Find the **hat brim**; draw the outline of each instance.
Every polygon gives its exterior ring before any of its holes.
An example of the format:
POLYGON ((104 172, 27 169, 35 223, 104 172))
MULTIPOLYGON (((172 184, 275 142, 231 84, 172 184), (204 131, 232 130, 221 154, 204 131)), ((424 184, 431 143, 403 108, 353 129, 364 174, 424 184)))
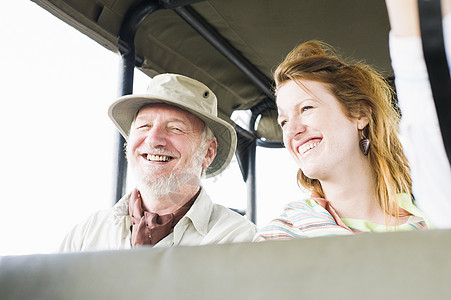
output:
POLYGON ((200 119, 211 128, 217 140, 217 153, 215 158, 206 171, 207 178, 217 175, 223 171, 231 161, 236 148, 237 140, 235 130, 230 124, 216 116, 208 114, 186 104, 159 96, 150 94, 143 95, 130 95, 122 96, 109 107, 108 114, 116 126, 127 141, 129 136, 131 125, 139 109, 148 104, 163 103, 175 106, 191 113, 200 119))

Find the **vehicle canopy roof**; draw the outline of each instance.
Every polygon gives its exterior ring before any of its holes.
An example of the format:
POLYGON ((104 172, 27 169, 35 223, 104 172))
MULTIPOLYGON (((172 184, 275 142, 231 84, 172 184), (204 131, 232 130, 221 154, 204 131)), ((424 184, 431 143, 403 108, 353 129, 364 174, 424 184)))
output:
MULTIPOLYGON (((140 10, 137 24, 131 25, 137 27, 135 40, 136 66, 150 76, 166 72, 183 74, 203 82, 213 90, 218 98, 219 116, 228 121, 234 111, 256 108, 273 100, 272 89, 272 73, 288 52, 299 43, 312 39, 323 40, 338 49, 342 55, 364 60, 388 77, 392 74, 388 46, 389 21, 384 1, 358 0, 329 1, 325 0, 287 0, 283 1, 263 0, 246 0, 172 1, 168 0, 152 1, 122 0, 33 0, 39 5, 110 50, 119 53, 128 51, 124 29, 132 11, 140 10), (187 18, 194 18, 214 31, 239 57, 249 69, 244 71, 229 60, 187 22, 187 18), (150 14, 149 4, 159 8, 150 14), (259 83, 249 78, 249 71, 254 76, 259 83), (182 4, 190 4, 181 8, 182 4)), ((262 114, 256 133, 260 140, 281 142, 281 133, 276 121, 276 113, 273 105, 266 105, 257 110, 262 114)))

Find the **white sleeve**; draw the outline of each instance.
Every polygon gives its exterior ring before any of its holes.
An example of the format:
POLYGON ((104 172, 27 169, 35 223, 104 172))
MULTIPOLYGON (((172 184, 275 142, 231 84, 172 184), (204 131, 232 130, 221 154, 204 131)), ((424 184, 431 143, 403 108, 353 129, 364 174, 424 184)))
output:
MULTIPOLYGON (((419 206, 434 225, 440 228, 451 228, 451 168, 444 147, 434 103, 422 51, 421 39, 417 37, 398 37, 390 32, 390 53, 392 61, 392 65, 395 75, 395 82, 399 104, 402 113, 402 117, 400 126, 403 145, 412 170, 413 190, 417 205, 419 206)), ((451 34, 451 29, 447 32, 451 34)))

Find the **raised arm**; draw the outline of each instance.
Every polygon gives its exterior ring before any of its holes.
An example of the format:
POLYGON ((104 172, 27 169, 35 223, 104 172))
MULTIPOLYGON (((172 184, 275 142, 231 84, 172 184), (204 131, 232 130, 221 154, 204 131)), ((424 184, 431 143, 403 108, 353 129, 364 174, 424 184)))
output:
MULTIPOLYGON (((391 27, 390 40, 390 53, 394 72, 398 99, 402 114, 401 126, 404 148, 412 169, 413 193, 419 206, 437 227, 446 228, 451 228, 451 168, 444 147, 423 55, 420 34, 417 0, 386 0, 391 27)), ((444 15, 444 27, 445 41, 451 42, 451 0, 442 1, 442 11, 444 15)), ((451 47, 447 47, 448 61, 451 61, 451 47)))

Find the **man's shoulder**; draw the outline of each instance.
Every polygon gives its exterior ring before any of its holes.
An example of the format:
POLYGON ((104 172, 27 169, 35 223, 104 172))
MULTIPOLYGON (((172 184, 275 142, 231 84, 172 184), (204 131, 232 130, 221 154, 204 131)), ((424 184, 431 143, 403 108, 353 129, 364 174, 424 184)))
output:
POLYGON ((236 242, 251 242, 258 229, 256 225, 245 217, 229 208, 219 204, 213 204, 213 207, 208 224, 208 236, 214 236, 215 243, 236 242))
POLYGON ((257 228, 255 224, 239 213, 234 211, 231 209, 219 204, 213 203, 213 209, 212 214, 210 222, 219 223, 227 223, 237 225, 235 226, 247 227, 252 230, 254 229, 257 230, 257 228))
POLYGON ((213 214, 217 214, 217 215, 235 219, 239 221, 245 220, 243 221, 251 222, 244 217, 244 216, 230 208, 228 208, 220 204, 214 203, 213 204, 213 214))
POLYGON ((117 217, 114 211, 114 207, 103 209, 92 213, 87 217, 76 225, 74 229, 77 230, 87 231, 88 232, 94 230, 96 227, 98 231, 99 227, 101 227, 110 224, 114 224, 117 217))
POLYGON ((210 208, 212 218, 221 221, 225 220, 253 224, 253 223, 245 218, 245 217, 229 208, 226 207, 220 204, 218 204, 211 200, 210 196, 205 189, 202 189, 201 193, 198 198, 203 206, 210 208))
POLYGON ((125 195, 122 199, 119 200, 116 204, 111 207, 106 208, 98 210, 92 213, 76 225, 74 227, 72 231, 78 231, 84 235, 87 235, 101 232, 105 230, 111 230, 110 228, 120 227, 124 226, 128 217, 128 207, 129 195, 125 195))
POLYGON ((128 216, 119 216, 114 214, 114 207, 97 211, 93 213, 76 225, 69 231, 60 247, 60 251, 64 252, 94 250, 117 249, 124 247, 121 244, 123 241, 122 237, 129 222, 127 220, 128 216))
POLYGON ((234 224, 237 226, 244 226, 252 229, 256 228, 255 224, 240 214, 220 204, 214 203, 210 198, 206 191, 203 191, 200 197, 205 205, 210 206, 210 225, 214 223, 223 224, 223 223, 234 224))

